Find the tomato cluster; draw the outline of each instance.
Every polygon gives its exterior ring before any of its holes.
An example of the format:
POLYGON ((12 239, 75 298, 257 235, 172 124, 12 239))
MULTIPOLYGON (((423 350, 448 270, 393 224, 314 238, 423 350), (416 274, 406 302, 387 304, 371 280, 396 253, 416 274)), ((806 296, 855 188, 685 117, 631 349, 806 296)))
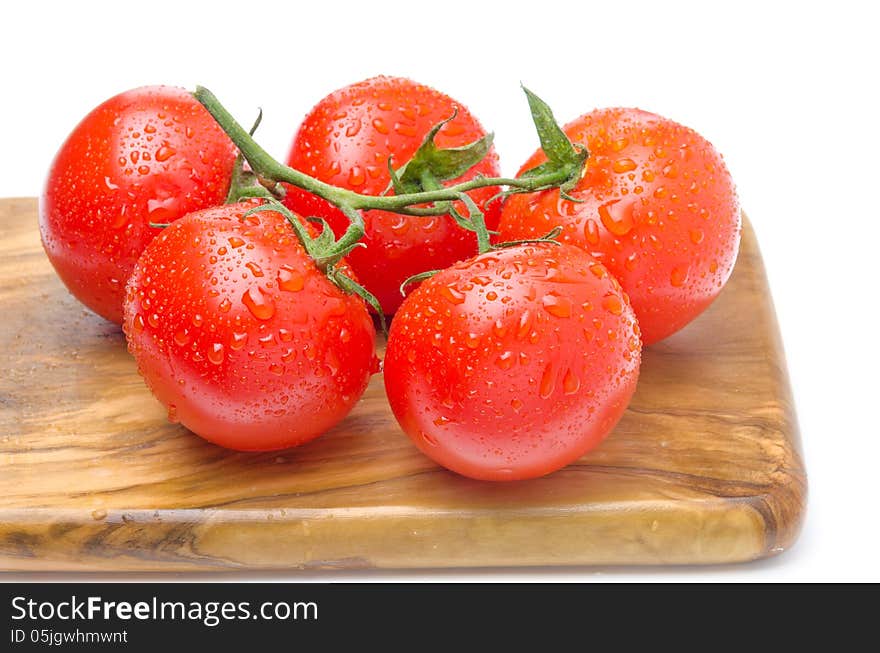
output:
POLYGON ((518 480, 549 474, 592 450, 615 427, 636 389, 642 348, 685 327, 717 296, 733 269, 739 242, 740 214, 731 178, 718 152, 696 132, 654 114, 628 108, 589 112, 560 129, 546 106, 527 91, 542 147, 523 165, 516 180, 501 179, 491 138, 465 107, 440 92, 403 78, 377 77, 334 92, 316 105, 298 129, 285 166, 270 159, 223 109, 181 89, 152 87, 122 93, 99 106, 76 127, 53 162, 41 201, 40 224, 44 247, 62 282, 87 306, 107 319, 121 322, 141 375, 174 420, 214 443, 238 450, 273 450, 302 444, 326 431, 352 410, 379 368, 373 313, 393 314, 383 367, 387 399, 400 425, 421 451, 448 469, 479 480, 518 480))

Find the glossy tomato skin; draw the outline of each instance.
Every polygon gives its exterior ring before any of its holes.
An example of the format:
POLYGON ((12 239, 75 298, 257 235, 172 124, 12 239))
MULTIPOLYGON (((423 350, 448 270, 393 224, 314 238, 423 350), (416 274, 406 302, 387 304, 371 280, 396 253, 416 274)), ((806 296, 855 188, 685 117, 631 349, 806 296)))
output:
POLYGON ((136 266, 126 290, 124 328, 131 352, 153 394, 168 408, 170 417, 211 442, 236 450, 272 450, 294 446, 313 439, 341 420, 357 402, 378 364, 375 355, 375 333, 372 320, 361 299, 343 293, 316 268, 284 218, 276 212, 263 212, 240 220, 251 204, 243 203, 195 212, 173 223, 148 245, 136 266))
POLYGON ((474 257, 437 274, 408 296, 392 323, 384 365, 384 379, 390 404, 400 424, 420 450, 440 464, 460 474, 481 480, 517 480, 543 476, 564 466, 598 445, 620 419, 636 387, 641 351, 638 327, 623 291, 602 265, 576 247, 545 244, 514 247, 474 257))
MULTIPOLYGON (((590 152, 585 175, 571 194, 582 203, 561 202, 558 190, 511 197, 504 206, 500 226, 502 240, 536 237, 559 225, 564 229, 560 240, 579 246, 599 259, 615 275, 630 298, 642 331, 644 344, 652 344, 679 330, 696 317, 714 300, 731 274, 739 247, 741 216, 734 185, 722 158, 712 145, 693 130, 656 115, 636 109, 603 109, 581 116, 563 128, 574 142, 585 144, 590 152)), ((523 165, 523 171, 546 160, 539 150, 523 165)))
POLYGON ((226 194, 236 152, 234 146, 207 112, 185 89, 156 86, 134 89, 111 98, 90 112, 68 137, 52 162, 40 203, 39 220, 43 246, 58 275, 75 297, 102 317, 120 324, 125 283, 145 245, 161 231, 148 223, 167 223, 193 211, 222 203, 226 194))
MULTIPOLYGON (((376 77, 341 89, 324 98, 306 117, 294 139, 287 161, 289 165, 323 181, 364 194, 377 195, 385 191, 391 181, 386 162, 391 156, 397 169, 410 159, 431 128, 458 110, 457 118, 442 128, 434 141, 440 148, 459 147, 485 136, 485 130, 463 105, 436 90, 404 78, 376 77)), ((393 313, 403 300, 398 287, 410 276, 432 269, 441 269, 473 255, 477 248, 474 234, 460 228, 448 217, 410 217, 376 210, 365 212, 366 236, 362 242, 367 246, 351 252, 349 262, 363 284, 376 296, 386 313, 393 313)), ((289 188, 285 202, 293 210, 304 216, 317 216, 326 219, 339 236, 349 222, 339 210, 323 200, 296 188, 289 188)), ((496 186, 473 191, 469 194, 483 210, 489 229, 495 229, 500 212, 500 201, 486 202, 499 191, 496 186)), ((463 181, 478 175, 499 176, 498 158, 493 149, 482 161, 460 178, 446 184, 463 181)))

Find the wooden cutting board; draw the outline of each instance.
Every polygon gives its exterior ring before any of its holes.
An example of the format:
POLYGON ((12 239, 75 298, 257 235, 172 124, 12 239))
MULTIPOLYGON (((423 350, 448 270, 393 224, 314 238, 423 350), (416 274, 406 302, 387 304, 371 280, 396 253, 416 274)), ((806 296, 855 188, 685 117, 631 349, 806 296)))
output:
POLYGON ((781 552, 795 541, 803 517, 806 481, 781 344, 762 263, 753 231, 746 221, 739 260, 731 280, 712 308, 682 332, 645 351, 638 391, 624 418, 603 445, 570 467, 539 480, 500 484, 468 480, 441 469, 419 453, 399 429, 386 404, 380 376, 375 377, 361 402, 339 426, 305 447, 275 453, 249 454, 225 451, 166 421, 165 412, 142 384, 119 329, 82 308, 57 280, 40 246, 34 199, 0 199, 0 568, 20 570, 148 570, 306 568, 406 568, 550 565, 724 563, 752 560, 781 552))

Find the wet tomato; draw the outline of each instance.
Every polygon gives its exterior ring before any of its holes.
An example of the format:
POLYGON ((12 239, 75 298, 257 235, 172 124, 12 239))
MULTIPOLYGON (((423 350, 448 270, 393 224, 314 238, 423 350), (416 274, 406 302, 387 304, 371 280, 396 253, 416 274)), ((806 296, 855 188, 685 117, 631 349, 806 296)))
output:
MULTIPOLYGON (((365 194, 378 195, 385 191, 391 180, 386 164, 391 156, 397 169, 410 159, 432 127, 458 112, 456 118, 442 128, 434 141, 439 148, 459 147, 480 139, 487 133, 464 106, 438 91, 405 78, 377 77, 339 89, 319 102, 306 117, 294 139, 287 161, 290 166, 326 182, 365 194)), ((459 260, 470 257, 477 248, 473 233, 460 229, 450 217, 410 217, 373 209, 364 213, 366 228, 365 247, 352 252, 347 259, 363 285, 375 295, 386 313, 393 313, 403 301, 398 288, 410 276, 432 269, 442 269, 459 260)), ((325 201, 299 189, 289 188, 285 203, 300 215, 321 217, 329 221, 338 237, 349 223, 341 211, 325 201)), ((469 193, 485 213, 486 223, 492 230, 497 224, 501 202, 485 203, 498 192, 497 187, 485 187, 469 193)), ((478 174, 490 177, 500 175, 494 148, 485 158, 452 184, 469 179, 478 174)))
POLYGON ((57 273, 73 295, 92 310, 111 321, 121 322, 124 286, 142 250, 161 231, 148 223, 168 223, 190 212, 222 203, 227 192, 236 148, 203 107, 184 89, 157 86, 135 89, 110 98, 87 115, 66 139, 51 166, 40 203, 39 220, 43 246, 57 273))
MULTIPOLYGON (((513 196, 505 203, 499 228, 503 240, 535 238, 558 226, 563 228, 561 241, 579 246, 600 260, 619 281, 630 298, 647 345, 682 329, 714 300, 730 275, 738 252, 741 217, 733 182, 721 156, 711 144, 693 130, 656 115, 636 109, 603 109, 581 116, 563 128, 572 141, 586 145, 590 153, 585 174, 571 193, 580 203, 561 200, 558 189, 535 194, 513 196)), ((546 158, 539 150, 524 164, 523 171, 543 162, 546 158)))
POLYGON ((269 210, 243 218, 251 202, 198 211, 176 221, 148 245, 136 266, 126 290, 124 328, 132 355, 152 392, 168 408, 170 417, 211 442, 236 450, 273 450, 297 445, 316 437, 346 416, 366 388, 370 375, 378 370, 373 323, 362 299, 342 292, 315 266, 283 215, 269 210))
POLYGON ((420 285, 404 302, 392 323, 383 372, 389 401, 398 421, 420 450, 445 467, 468 477, 490 480, 518 480, 545 475, 577 459, 600 443, 622 416, 637 384, 641 347, 636 319, 620 286, 600 263, 574 246, 545 244, 516 246, 483 254, 448 268, 420 285))

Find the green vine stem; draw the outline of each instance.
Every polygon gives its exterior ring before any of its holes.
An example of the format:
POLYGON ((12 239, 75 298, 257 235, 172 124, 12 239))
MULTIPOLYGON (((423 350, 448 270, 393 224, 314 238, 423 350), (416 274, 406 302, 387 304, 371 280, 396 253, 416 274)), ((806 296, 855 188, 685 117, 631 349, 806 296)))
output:
MULTIPOLYGON (((512 243, 493 245, 481 211, 467 192, 484 187, 507 187, 489 201, 515 193, 528 193, 559 187, 562 198, 577 201, 568 194, 583 174, 588 153, 582 145, 572 143, 556 122, 548 105, 524 87, 535 126, 547 161, 522 173, 517 178, 476 176, 465 182, 443 186, 441 182, 457 178, 483 158, 491 146, 492 134, 460 148, 438 149, 432 140, 444 124, 454 119, 455 115, 435 125, 413 157, 397 170, 387 161, 395 194, 366 195, 326 183, 277 161, 252 139, 262 113, 250 131, 245 130, 208 89, 198 86, 193 95, 206 109, 238 148, 239 152, 227 201, 231 202, 248 197, 263 197, 268 204, 255 210, 278 210, 285 214, 316 264, 344 291, 357 293, 378 311, 384 331, 384 317, 375 298, 334 266, 360 244, 365 232, 362 210, 384 210, 412 216, 450 215, 461 227, 475 232, 480 254, 512 243), (283 182, 312 193, 338 207, 350 221, 347 228, 337 241, 326 223, 321 236, 310 238, 296 218, 277 200, 284 195, 283 182), (455 202, 460 202, 467 210, 466 216, 458 208, 455 202), (250 171, 244 171, 242 157, 250 165, 250 171)), ((553 241, 556 233, 535 240, 539 242, 553 241)), ((426 273, 408 280, 404 284, 427 278, 426 273)))
MULTIPOLYGON (((284 182, 305 190, 345 210, 354 211, 376 209, 414 215, 440 215, 448 213, 448 203, 460 199, 462 193, 480 188, 494 186, 506 186, 516 192, 531 192, 563 186, 580 176, 586 156, 574 157, 564 165, 548 166, 536 174, 522 176, 518 178, 476 176, 468 181, 434 190, 392 195, 366 195, 328 184, 279 162, 266 152, 235 119, 209 90, 203 87, 197 87, 194 96, 209 112, 238 148, 256 176, 272 190, 277 183, 284 182), (435 206, 412 208, 424 204, 435 204, 435 206)), ((575 151, 572 145, 567 146, 575 151)))

